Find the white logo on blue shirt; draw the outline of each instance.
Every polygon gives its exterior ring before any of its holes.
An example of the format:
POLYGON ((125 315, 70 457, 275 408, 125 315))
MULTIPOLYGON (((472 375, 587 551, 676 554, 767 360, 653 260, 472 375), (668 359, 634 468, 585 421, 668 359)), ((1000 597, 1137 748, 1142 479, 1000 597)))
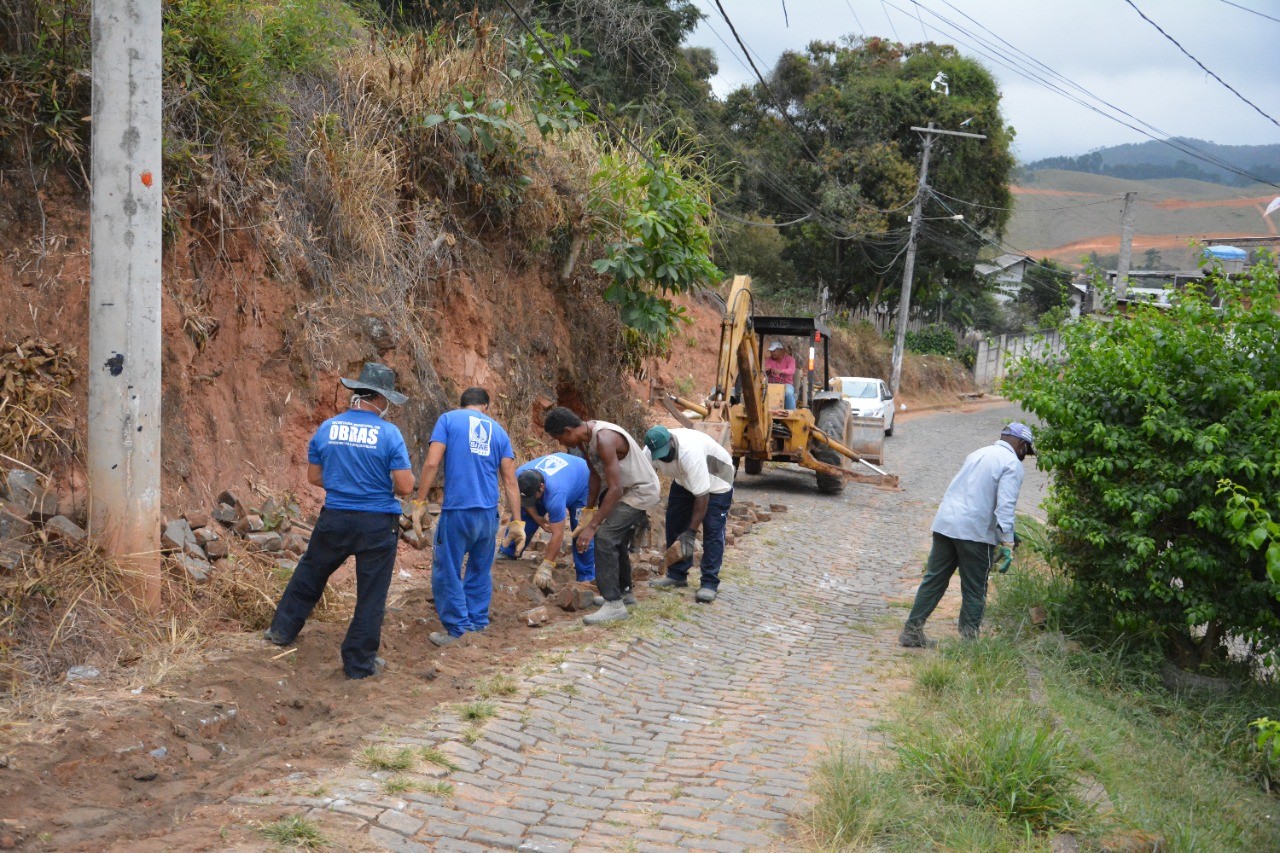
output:
POLYGON ((492 433, 492 424, 482 418, 474 416, 469 416, 469 436, 470 450, 474 455, 489 456, 492 433))
POLYGON ((329 442, 351 446, 376 447, 378 443, 380 427, 347 423, 337 421, 330 423, 329 434, 329 442))
POLYGON ((562 470, 567 467, 569 463, 560 457, 553 455, 549 455, 535 465, 534 467, 542 472, 549 477, 562 470))

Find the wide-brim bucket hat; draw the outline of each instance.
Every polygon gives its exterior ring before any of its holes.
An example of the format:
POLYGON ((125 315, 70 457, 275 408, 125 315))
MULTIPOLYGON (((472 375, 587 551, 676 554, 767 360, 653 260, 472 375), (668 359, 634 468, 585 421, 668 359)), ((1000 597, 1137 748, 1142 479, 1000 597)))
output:
POLYGON ((406 395, 395 390, 395 374, 393 370, 385 365, 378 363, 365 363, 358 379, 354 380, 341 377, 341 383, 347 388, 353 390, 369 390, 379 393, 392 404, 401 405, 408 399, 406 395))

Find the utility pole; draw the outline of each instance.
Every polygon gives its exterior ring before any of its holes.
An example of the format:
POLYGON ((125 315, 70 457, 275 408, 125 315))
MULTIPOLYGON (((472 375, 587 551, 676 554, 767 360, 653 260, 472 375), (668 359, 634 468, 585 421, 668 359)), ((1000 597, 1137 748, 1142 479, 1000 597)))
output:
POLYGON ((92 12, 91 252, 89 320, 88 416, 88 467, 91 532, 132 580, 132 591, 141 606, 154 611, 160 603, 161 281, 161 123, 162 119, 161 0, 94 0, 92 12))
POLYGON ((924 137, 921 168, 916 196, 910 223, 909 239, 907 248, 892 360, 891 389, 894 396, 898 395, 905 344, 915 263, 917 236, 925 197, 928 189, 927 180, 929 159, 934 135, 945 135, 981 139, 986 139, 985 135, 965 132, 936 129, 931 121, 927 127, 912 126, 911 130, 921 133, 924 137))
POLYGON ((1124 205, 1121 222, 1121 238, 1114 289, 1117 299, 1123 299, 1126 294, 1128 283, 1127 279, 1131 265, 1132 241, 1136 215, 1136 205, 1137 191, 1125 192, 1124 205))

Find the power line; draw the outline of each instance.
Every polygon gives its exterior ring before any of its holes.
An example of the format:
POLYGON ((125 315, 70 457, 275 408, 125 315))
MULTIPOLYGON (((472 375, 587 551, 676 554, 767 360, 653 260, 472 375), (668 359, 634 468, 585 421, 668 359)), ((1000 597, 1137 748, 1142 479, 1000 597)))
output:
POLYGON ((1280 18, 1276 18, 1266 14, 1231 1, 1232 0, 1220 0, 1225 4, 1275 22, 1280 23, 1280 18))
MULTIPOLYGON (((1076 103, 1086 109, 1189 156, 1250 180, 1280 189, 1280 185, 1238 167, 1184 140, 1171 137, 1168 133, 1092 92, 1021 50, 946 0, 941 1, 1026 60, 1005 53, 976 34, 917 0, 910 0, 951 29, 941 28, 943 32, 957 44, 964 45, 977 54, 1076 103), (1043 76, 1039 69, 1082 94, 1075 95, 1043 76), (1092 99, 1120 115, 1114 115, 1082 98, 1092 99), (956 35, 955 30, 969 37, 970 42, 956 35), (1123 115, 1137 125, 1118 117, 1123 115)), ((894 6, 902 15, 906 12, 894 6)))
POLYGON ((934 189, 934 194, 958 203, 977 208, 1003 211, 1034 212, 1060 211, 1094 206, 1109 203, 1123 199, 1123 195, 1079 204, 1049 207, 1039 207, 1031 208, 1020 206, 1013 208, 992 206, 966 200, 951 196, 934 189))
POLYGON ((1237 97, 1274 125, 1280 128, 1280 123, 1268 114, 1206 66, 1196 57, 1184 48, 1178 41, 1144 13, 1132 0, 1124 0, 1139 16, 1153 27, 1207 74, 1213 78, 1237 97))

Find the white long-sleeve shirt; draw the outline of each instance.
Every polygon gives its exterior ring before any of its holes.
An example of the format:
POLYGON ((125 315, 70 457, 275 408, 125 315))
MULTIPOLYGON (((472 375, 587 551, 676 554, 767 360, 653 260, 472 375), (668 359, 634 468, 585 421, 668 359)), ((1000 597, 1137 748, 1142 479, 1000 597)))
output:
POLYGON ((932 531, 952 538, 996 545, 1013 541, 1016 504, 1025 473, 1022 463, 1011 446, 1003 440, 997 440, 993 445, 981 448, 970 454, 950 484, 935 515, 932 531))

